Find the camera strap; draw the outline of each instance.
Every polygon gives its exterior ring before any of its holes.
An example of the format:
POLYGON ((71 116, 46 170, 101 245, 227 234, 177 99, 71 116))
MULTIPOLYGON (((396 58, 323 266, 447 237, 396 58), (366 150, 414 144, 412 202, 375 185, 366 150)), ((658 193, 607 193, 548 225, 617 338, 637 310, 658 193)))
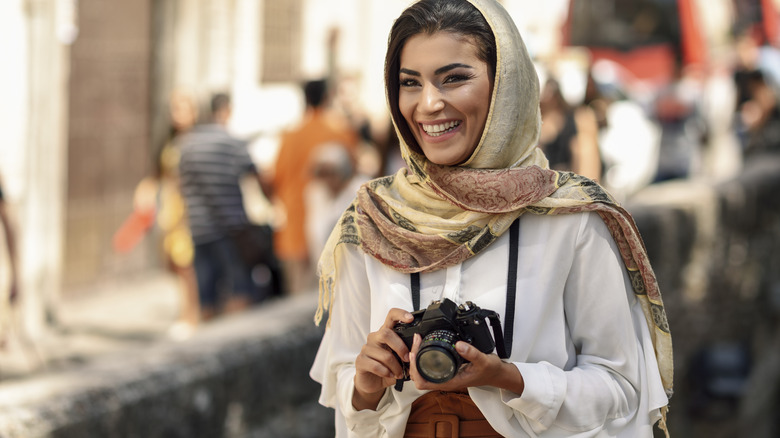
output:
POLYGON ((506 359, 511 355, 513 337, 513 330, 515 311, 517 286, 519 247, 519 224, 520 218, 518 217, 510 227, 510 241, 506 302, 504 331, 503 331, 506 359))
MULTIPOLYGON (((506 359, 511 355, 513 337, 513 329, 516 299, 518 267, 519 251, 519 224, 520 218, 517 218, 510 227, 509 232, 510 243, 509 250, 508 271, 506 301, 505 318, 503 334, 504 348, 506 359)), ((410 282, 413 308, 414 312, 420 310, 420 274, 417 272, 410 274, 410 282)))

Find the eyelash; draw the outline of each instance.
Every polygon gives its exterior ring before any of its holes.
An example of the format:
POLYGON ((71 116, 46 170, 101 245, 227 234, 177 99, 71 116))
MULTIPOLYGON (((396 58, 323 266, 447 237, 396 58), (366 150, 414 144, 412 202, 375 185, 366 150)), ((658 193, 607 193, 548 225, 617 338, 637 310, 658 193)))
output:
MULTIPOLYGON (((467 74, 452 74, 444 78, 441 84, 445 84, 466 81, 472 79, 475 75, 467 74)), ((413 87, 419 85, 419 81, 415 79, 411 78, 401 79, 399 83, 400 87, 413 87)))
POLYGON ((454 74, 445 78, 444 83, 460 82, 465 81, 472 79, 475 75, 467 74, 454 74))

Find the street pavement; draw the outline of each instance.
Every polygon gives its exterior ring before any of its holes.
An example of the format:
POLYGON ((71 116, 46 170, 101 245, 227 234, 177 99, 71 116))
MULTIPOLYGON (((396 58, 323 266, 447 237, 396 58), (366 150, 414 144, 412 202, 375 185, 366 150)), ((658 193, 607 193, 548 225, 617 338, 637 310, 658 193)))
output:
POLYGON ((0 387, 15 382, 33 379, 39 376, 74 369, 100 356, 144 347, 165 339, 185 340, 187 333, 175 329, 179 298, 176 279, 166 272, 153 270, 141 275, 93 286, 86 290, 73 292, 58 305, 56 323, 43 335, 31 341, 20 335, 18 328, 13 331, 4 348, 0 350, 0 387))

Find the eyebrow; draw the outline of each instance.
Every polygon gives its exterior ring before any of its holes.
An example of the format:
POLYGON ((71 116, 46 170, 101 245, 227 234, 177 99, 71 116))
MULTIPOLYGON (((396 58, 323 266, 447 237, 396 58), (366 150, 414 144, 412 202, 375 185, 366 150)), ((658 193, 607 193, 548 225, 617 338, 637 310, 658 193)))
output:
MULTIPOLYGON (((434 71, 434 74, 437 75, 444 73, 457 68, 464 68, 473 69, 473 67, 469 65, 460 63, 453 63, 439 68, 434 71)), ((420 73, 411 69, 401 68, 398 72, 414 76, 420 76, 420 73)))

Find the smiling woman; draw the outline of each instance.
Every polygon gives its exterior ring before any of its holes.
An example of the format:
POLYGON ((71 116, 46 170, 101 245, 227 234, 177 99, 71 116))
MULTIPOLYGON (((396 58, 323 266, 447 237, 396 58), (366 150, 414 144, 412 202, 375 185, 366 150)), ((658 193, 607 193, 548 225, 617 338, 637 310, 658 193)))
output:
POLYGON ((599 436, 652 437, 654 424, 663 418, 672 386, 671 340, 657 283, 633 219, 596 182, 572 173, 552 171, 537 144, 540 131, 539 85, 533 64, 512 19, 496 0, 421 0, 404 11, 391 28, 385 67, 386 94, 407 169, 364 184, 332 233, 319 261, 320 299, 317 322, 328 313, 328 325, 310 375, 322 385, 320 403, 336 409, 336 437, 431 437, 435 436, 526 437, 599 436), (455 358, 441 368, 455 370, 442 380, 428 380, 427 368, 439 368, 424 360, 431 348, 439 348, 455 358), (487 337, 480 333, 479 341, 455 328, 481 321, 469 312, 476 308, 498 318, 487 337), (437 325, 414 323, 444 307, 457 310, 437 313, 437 325))
POLYGON ((479 49, 475 39, 450 32, 438 32, 434 34, 418 34, 408 40, 401 53, 399 108, 419 147, 431 162, 442 165, 454 165, 462 163, 470 157, 482 135, 490 105, 493 81, 491 70, 486 62, 479 58, 479 49))

